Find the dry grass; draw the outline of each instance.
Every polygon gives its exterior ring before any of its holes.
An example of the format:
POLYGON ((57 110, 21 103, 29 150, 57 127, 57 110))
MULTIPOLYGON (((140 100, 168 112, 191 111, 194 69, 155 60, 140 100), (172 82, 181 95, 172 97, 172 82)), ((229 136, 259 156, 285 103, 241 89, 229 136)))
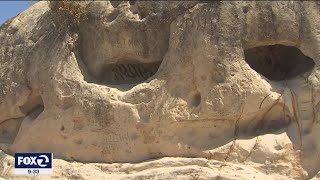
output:
POLYGON ((77 2, 69 1, 63 0, 65 1, 52 1, 50 4, 50 6, 51 10, 56 12, 60 15, 70 17, 72 21, 73 22, 78 25, 79 25, 81 21, 86 20, 87 18, 88 10, 87 12, 86 6, 82 6, 81 4, 77 2))

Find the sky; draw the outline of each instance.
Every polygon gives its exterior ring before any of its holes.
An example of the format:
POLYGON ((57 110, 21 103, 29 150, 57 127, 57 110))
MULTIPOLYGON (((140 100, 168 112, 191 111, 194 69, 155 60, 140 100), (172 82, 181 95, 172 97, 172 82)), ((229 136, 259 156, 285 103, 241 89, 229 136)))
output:
POLYGON ((0 25, 1 25, 6 21, 11 18, 17 15, 21 12, 27 9, 31 4, 31 2, 26 0, 27 1, 2 1, 0 0, 0 25))

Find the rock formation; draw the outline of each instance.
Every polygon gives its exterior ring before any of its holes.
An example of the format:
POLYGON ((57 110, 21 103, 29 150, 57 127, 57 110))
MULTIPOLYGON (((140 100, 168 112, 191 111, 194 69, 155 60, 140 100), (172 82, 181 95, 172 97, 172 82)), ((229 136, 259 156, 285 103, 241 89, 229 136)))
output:
MULTIPOLYGON (((54 152, 54 178, 85 179, 245 179, 303 179, 320 177, 320 65, 320 2, 279 1, 263 2, 247 1, 192 1, 188 2, 134 1, 117 2, 101 1, 69 2, 58 1, 54 2, 39 2, 1 26, 0 31, 0 145, 1 151, 0 176, 14 178, 12 155, 17 152, 54 152)), ((45 175, 36 179, 47 179, 45 175)))

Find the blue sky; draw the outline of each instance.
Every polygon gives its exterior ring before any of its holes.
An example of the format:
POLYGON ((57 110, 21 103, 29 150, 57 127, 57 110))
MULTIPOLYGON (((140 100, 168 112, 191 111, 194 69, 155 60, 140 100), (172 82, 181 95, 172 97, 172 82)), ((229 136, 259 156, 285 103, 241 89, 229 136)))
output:
POLYGON ((7 20, 17 15, 21 12, 27 9, 31 4, 31 2, 29 1, 2 1, 0 0, 0 25, 1 25, 7 20))

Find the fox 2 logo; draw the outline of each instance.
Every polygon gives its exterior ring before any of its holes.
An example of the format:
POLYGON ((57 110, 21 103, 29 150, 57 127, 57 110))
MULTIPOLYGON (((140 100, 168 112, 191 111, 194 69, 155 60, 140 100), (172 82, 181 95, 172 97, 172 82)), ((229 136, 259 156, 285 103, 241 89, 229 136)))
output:
POLYGON ((52 168, 52 153, 15 153, 15 168, 52 168))

